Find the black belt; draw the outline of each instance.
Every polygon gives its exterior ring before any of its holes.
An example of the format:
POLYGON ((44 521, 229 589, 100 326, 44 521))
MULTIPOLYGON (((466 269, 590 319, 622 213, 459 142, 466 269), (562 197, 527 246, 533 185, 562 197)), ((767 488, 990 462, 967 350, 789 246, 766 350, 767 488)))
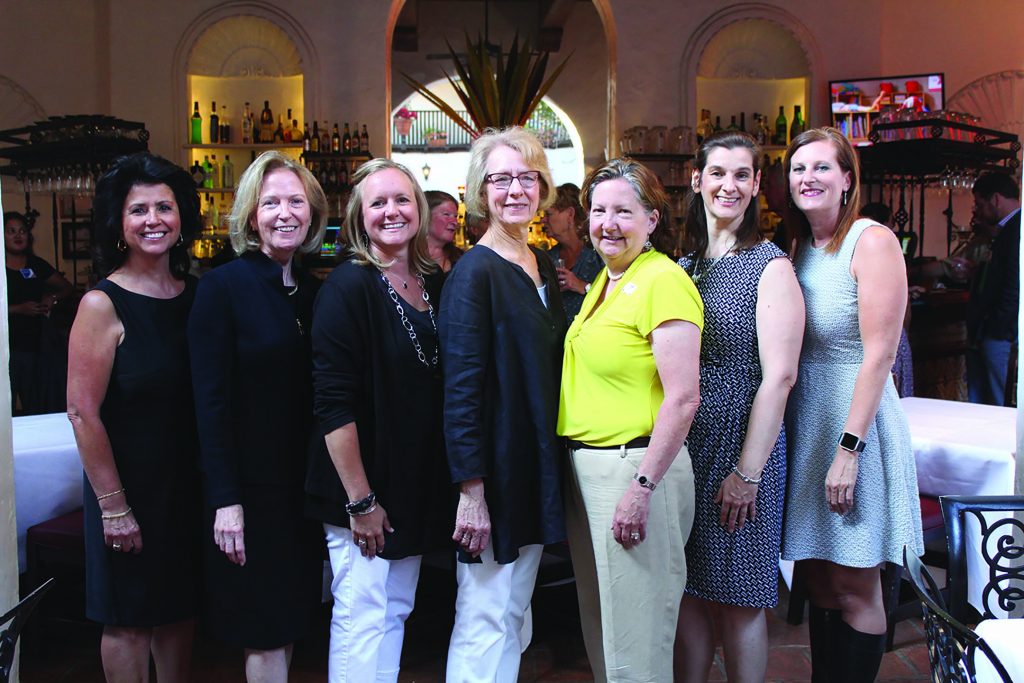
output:
MULTIPOLYGON (((618 450, 623 447, 621 445, 609 446, 595 446, 569 439, 567 443, 570 450, 586 449, 597 450, 618 450)), ((641 448, 645 448, 649 446, 650 440, 650 436, 636 437, 623 446, 628 449, 641 448)))

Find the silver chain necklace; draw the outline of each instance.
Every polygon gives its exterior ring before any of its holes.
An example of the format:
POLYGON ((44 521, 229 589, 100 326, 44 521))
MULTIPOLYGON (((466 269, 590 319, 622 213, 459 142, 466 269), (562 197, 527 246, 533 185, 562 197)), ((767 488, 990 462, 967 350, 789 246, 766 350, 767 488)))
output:
MULTIPOLYGON (((381 277, 401 319, 401 323, 408 333, 420 362, 428 368, 437 367, 439 346, 435 346, 433 357, 429 363, 416 334, 413 326, 406 315, 397 293, 382 269, 378 268, 381 277)), ((416 273, 415 277, 421 288, 423 300, 427 303, 429 317, 436 337, 438 332, 433 308, 424 285, 424 280, 421 274, 416 273)))
POLYGON ((695 285, 700 283, 704 279, 705 279, 718 264, 735 251, 735 243, 731 247, 724 252, 720 257, 712 259, 701 256, 697 257, 694 265, 692 279, 695 285))

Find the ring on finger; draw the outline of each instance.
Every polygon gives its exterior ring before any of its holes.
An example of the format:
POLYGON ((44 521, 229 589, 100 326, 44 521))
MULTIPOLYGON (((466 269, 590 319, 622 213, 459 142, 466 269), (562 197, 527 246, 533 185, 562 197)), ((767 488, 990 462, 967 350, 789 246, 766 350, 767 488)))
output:
POLYGON ((637 541, 641 538, 639 532, 633 532, 629 535, 632 541, 637 541))
POLYGON ((113 543, 112 546, 113 550, 117 551, 121 550, 122 546, 122 544, 118 543, 113 543))
POLYGON ((365 539, 358 539, 357 544, 360 546, 366 546, 366 542, 367 543, 365 539))

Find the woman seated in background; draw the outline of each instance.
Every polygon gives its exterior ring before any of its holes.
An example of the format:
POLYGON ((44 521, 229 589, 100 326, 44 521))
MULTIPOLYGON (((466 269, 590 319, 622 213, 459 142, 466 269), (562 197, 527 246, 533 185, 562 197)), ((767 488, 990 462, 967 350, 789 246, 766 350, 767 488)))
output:
POLYGON ((318 425, 306 483, 308 515, 323 522, 333 572, 332 591, 334 597, 329 660, 329 681, 397 681, 406 619, 413 608, 422 554, 450 547, 452 492, 445 461, 442 428, 442 392, 436 324, 441 278, 427 250, 430 215, 424 195, 407 169, 389 160, 373 159, 359 168, 343 225, 350 258, 334 268, 316 300, 313 331, 315 409, 318 425))
POLYGON ((466 253, 449 275, 444 287, 439 327, 445 387, 444 429, 451 479, 461 487, 453 537, 460 549, 457 567, 458 591, 455 622, 447 660, 447 681, 515 682, 522 653, 529 641, 521 636, 544 545, 565 540, 560 481, 561 444, 555 432, 559 376, 565 320, 553 264, 547 256, 527 244, 529 226, 537 211, 549 204, 554 193, 544 149, 535 135, 519 127, 484 132, 472 145, 466 188, 467 211, 483 218, 489 226, 476 246, 466 253))
POLYGON ((34 254, 32 227, 24 214, 10 211, 3 214, 8 306, 8 321, 10 356, 11 408, 19 415, 27 415, 60 412, 66 410, 67 344, 49 316, 56 305, 72 296, 74 292, 72 285, 46 261, 34 254))
POLYGON ((67 404, 86 478, 85 487, 86 617, 104 625, 100 652, 107 681, 148 681, 151 653, 159 683, 189 681, 194 619, 198 609, 200 508, 195 421, 185 326, 195 294, 195 279, 188 276, 190 243, 202 226, 195 184, 187 172, 166 160, 144 152, 120 158, 97 182, 94 212, 96 263, 105 278, 83 297, 71 334, 67 404))
POLYGON ((306 454, 312 419, 311 349, 309 336, 313 302, 320 281, 294 263, 296 252, 309 253, 319 249, 327 219, 327 200, 315 178, 303 165, 273 150, 261 154, 240 177, 230 220, 230 241, 239 258, 209 272, 201 281, 188 327, 204 477, 206 508, 204 537, 207 611, 210 632, 219 639, 244 648, 247 681, 286 681, 294 641, 304 636, 319 605, 322 570, 322 533, 303 513, 306 454))
POLYGON ((445 192, 433 190, 424 193, 430 212, 430 226, 427 235, 427 244, 430 257, 443 273, 447 273, 464 253, 452 243, 458 226, 458 204, 454 197, 445 192))
POLYGON ((558 187, 554 203, 545 212, 545 226, 550 235, 559 243, 547 253, 555 263, 568 325, 572 322, 579 311, 590 284, 603 266, 601 259, 591 246, 586 236, 585 215, 579 199, 580 191, 576 185, 567 183, 558 187))
POLYGON ((693 518, 693 475, 685 441, 699 401, 698 387, 702 302, 690 278, 666 256, 675 246, 668 197, 654 174, 638 162, 619 159, 589 174, 583 185, 583 206, 589 208, 589 237, 606 265, 596 278, 566 336, 558 427, 558 433, 568 438, 571 468, 567 483, 566 513, 585 644, 596 681, 672 681, 672 650, 680 602, 686 582, 684 548, 693 518))
POLYGON ((789 392, 796 378, 804 321, 803 299, 791 263, 778 247, 760 237, 758 202, 761 149, 746 133, 726 132, 706 138, 696 153, 691 185, 693 191, 684 226, 682 267, 691 275, 704 303, 705 322, 701 342, 700 387, 702 400, 691 427, 688 444, 693 466, 696 496, 693 528, 686 546, 687 582, 678 621, 675 681, 706 682, 714 656, 716 623, 722 639, 728 681, 760 682, 765 680, 768 650, 765 610, 777 606, 777 580, 786 474, 785 431, 781 428, 789 392))
POLYGON ((784 220, 793 237, 795 269, 806 303, 806 323, 797 382, 790 396, 786 417, 789 474, 786 494, 782 558, 792 560, 810 595, 809 626, 814 681, 874 681, 884 651, 886 628, 879 569, 883 562, 901 563, 903 551, 923 553, 917 478, 908 425, 890 374, 899 339, 907 300, 907 281, 903 255, 893 232, 869 219, 855 220, 859 199, 858 157, 847 138, 831 127, 802 132, 789 145, 784 160, 791 205, 784 220))

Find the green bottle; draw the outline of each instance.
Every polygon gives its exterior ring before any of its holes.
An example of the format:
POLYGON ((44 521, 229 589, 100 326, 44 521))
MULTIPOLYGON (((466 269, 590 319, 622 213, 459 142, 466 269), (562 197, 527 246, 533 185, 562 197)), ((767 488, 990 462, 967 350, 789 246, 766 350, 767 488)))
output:
POLYGON ((211 189, 214 187, 213 180, 213 168, 208 155, 206 155, 202 164, 203 172, 203 187, 211 189))
POLYGON ((790 131, 790 138, 791 140, 806 130, 806 125, 801 112, 801 105, 795 105, 794 119, 790 131))
POLYGON ((787 146, 787 133, 788 123, 784 111, 784 106, 779 106, 779 114, 775 122, 775 134, 773 138, 773 144, 777 146, 787 146))
POLYGON ((192 144, 202 144, 202 118, 199 109, 199 105, 198 101, 194 101, 194 111, 190 120, 191 127, 190 142, 192 144))

